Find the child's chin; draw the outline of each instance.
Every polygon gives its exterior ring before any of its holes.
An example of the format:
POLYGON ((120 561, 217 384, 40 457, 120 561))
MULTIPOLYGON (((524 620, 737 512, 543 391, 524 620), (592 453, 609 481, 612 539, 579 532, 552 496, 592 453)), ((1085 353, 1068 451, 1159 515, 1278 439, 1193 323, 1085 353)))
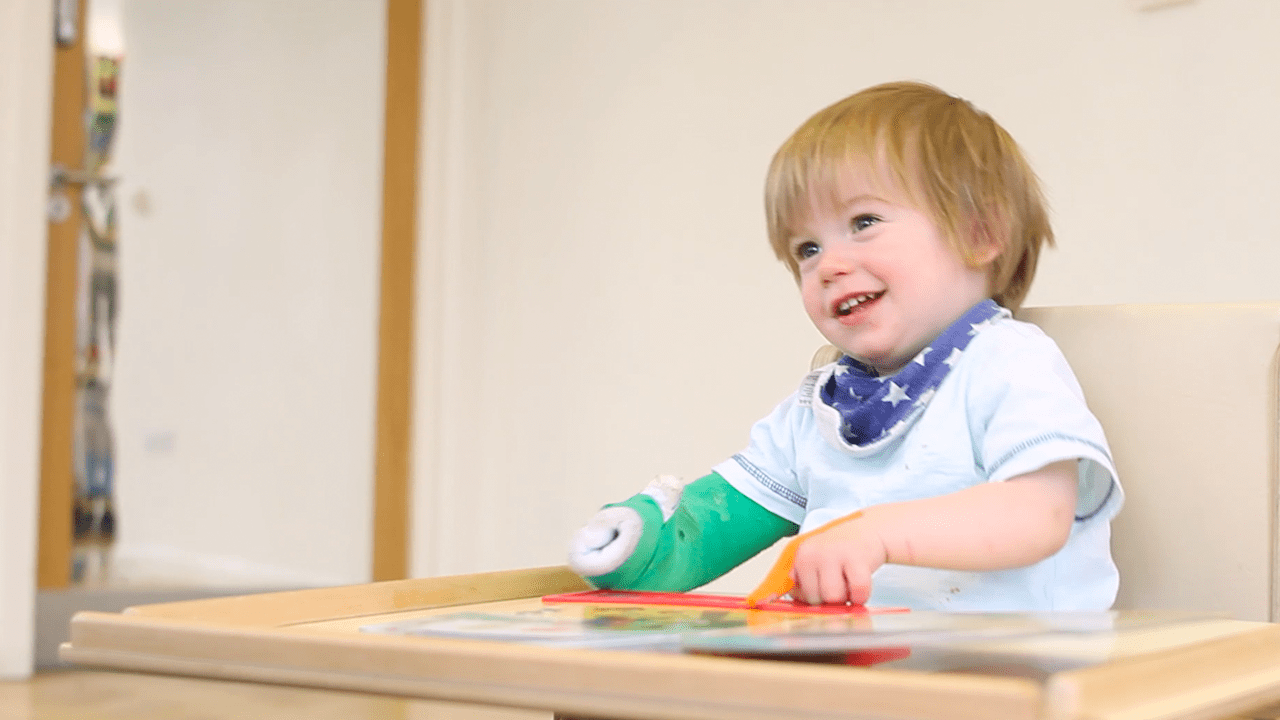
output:
POLYGON ((879 376, 887 376, 895 374, 904 367, 908 361, 899 361, 891 357, 880 355, 847 353, 863 364, 875 369, 879 376))

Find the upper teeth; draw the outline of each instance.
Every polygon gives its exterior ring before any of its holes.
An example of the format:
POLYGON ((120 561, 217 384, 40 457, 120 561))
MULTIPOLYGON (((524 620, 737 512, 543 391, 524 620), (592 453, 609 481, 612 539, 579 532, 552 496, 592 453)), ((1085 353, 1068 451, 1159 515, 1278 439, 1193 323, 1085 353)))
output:
POLYGON ((853 308, 878 296, 878 293, 872 293, 855 296, 847 299, 841 302, 837 307, 837 312, 842 315, 850 312, 853 308))

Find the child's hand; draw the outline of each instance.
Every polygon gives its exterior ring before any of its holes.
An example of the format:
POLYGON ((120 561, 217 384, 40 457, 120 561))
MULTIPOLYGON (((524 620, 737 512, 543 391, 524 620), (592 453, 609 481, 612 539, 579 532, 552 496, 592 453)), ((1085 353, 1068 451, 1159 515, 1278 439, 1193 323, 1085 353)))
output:
MULTIPOLYGON (((858 520, 864 517, 863 511, 858 511, 831 521, 819 527, 796 536, 786 544, 773 566, 759 585, 746 598, 746 602, 749 607, 756 607, 764 603, 771 602, 785 595, 789 595, 795 599, 804 601, 804 597, 797 589, 797 578, 795 567, 799 548, 812 539, 831 530, 837 526, 858 520)), ((809 604, 822 603, 821 599, 809 604)))
POLYGON ((887 561, 886 546, 865 516, 848 522, 839 522, 803 540, 797 548, 792 573, 796 586, 790 593, 794 599, 810 604, 865 604, 870 597, 872 586, 872 574, 887 561))

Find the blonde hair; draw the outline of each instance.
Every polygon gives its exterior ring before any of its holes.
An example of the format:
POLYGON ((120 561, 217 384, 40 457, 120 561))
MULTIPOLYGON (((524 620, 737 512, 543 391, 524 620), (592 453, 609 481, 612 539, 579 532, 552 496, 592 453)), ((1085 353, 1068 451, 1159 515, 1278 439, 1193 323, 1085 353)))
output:
POLYGON ((799 279, 798 263, 789 250, 793 233, 822 193, 834 199, 839 173, 855 162, 888 169, 894 182, 928 213, 966 263, 977 268, 980 251, 994 243, 999 250, 990 267, 990 292, 998 304, 1017 311, 1031 286, 1041 247, 1055 243, 1039 181, 1013 138, 984 111, 927 83, 897 82, 867 88, 818 112, 801 125, 776 153, 768 171, 765 197, 769 239, 775 253, 799 279))

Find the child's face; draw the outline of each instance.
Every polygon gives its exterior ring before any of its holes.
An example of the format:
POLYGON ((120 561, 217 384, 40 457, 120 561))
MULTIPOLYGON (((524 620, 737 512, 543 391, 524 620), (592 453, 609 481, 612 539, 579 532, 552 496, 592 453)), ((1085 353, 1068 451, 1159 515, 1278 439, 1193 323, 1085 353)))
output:
POLYGON ((989 296, 987 267, 992 257, 984 257, 980 268, 969 267, 951 245, 928 213, 918 208, 898 186, 857 167, 837 178, 833 203, 825 196, 811 198, 811 209, 791 241, 790 250, 798 265, 804 308, 822 335, 845 353, 875 368, 882 375, 895 373, 971 307, 989 296))

